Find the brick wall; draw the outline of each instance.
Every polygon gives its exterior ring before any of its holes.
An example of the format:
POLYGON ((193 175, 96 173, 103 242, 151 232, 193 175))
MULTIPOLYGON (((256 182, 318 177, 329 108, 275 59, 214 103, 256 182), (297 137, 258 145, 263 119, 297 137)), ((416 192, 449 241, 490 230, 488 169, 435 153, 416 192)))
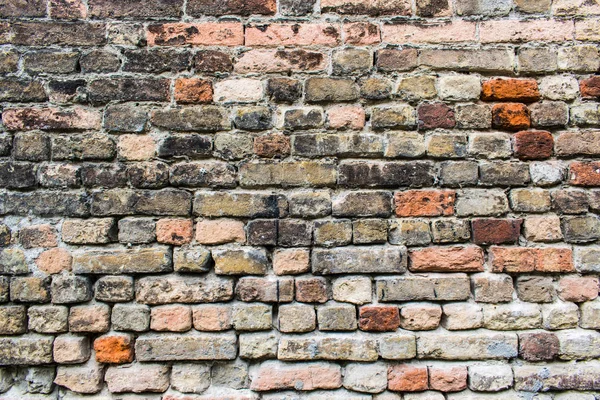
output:
POLYGON ((0 399, 120 400, 552 400, 600 400, 600 244, 600 110, 600 2, 591 0, 0 0, 0 399))

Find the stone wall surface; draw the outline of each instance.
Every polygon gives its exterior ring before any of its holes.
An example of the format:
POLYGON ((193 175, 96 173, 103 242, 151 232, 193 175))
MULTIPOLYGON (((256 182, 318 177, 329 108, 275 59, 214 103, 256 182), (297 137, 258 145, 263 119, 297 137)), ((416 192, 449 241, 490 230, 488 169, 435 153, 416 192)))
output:
POLYGON ((330 400, 600 400, 600 59, 600 0, 0 0, 0 400, 330 400))

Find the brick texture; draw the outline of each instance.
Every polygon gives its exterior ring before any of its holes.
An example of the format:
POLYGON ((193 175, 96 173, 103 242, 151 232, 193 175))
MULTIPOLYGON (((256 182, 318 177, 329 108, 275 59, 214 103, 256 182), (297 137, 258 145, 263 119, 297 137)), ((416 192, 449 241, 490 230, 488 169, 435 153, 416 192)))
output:
POLYGON ((600 399, 600 9, 599 0, 0 0, 0 399, 247 400, 359 400, 600 399))

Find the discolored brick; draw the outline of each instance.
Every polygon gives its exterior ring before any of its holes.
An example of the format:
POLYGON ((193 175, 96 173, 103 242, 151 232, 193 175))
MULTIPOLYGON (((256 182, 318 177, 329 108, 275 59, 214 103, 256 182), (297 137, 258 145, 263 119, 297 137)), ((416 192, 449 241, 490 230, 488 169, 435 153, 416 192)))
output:
POLYGON ((536 160, 548 158, 552 156, 554 145, 554 141, 550 132, 544 131, 522 131, 515 134, 514 139, 514 153, 517 158, 524 160, 536 160))
POLYGON ((524 104, 518 103, 506 103, 502 104, 497 104, 492 107, 492 121, 494 127, 511 131, 516 131, 530 128, 530 113, 528 108, 524 104))
POLYGON ((474 219, 472 222, 473 242, 477 244, 505 244, 516 243, 519 239, 521 227, 523 221, 519 219, 501 220, 503 219, 474 219))
POLYGON ((364 306, 359 308, 359 328, 364 331, 382 332, 389 331, 394 331, 398 329, 400 325, 399 309, 395 306, 364 306))

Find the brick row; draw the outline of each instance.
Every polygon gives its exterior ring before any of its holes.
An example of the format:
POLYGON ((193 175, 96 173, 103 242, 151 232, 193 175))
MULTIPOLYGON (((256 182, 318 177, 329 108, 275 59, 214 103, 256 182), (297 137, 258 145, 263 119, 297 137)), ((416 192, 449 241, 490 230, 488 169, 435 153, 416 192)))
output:
MULTIPOLYGON (((513 9, 525 16, 529 14, 538 14, 562 16, 581 15, 599 15, 600 11, 595 4, 589 4, 581 0, 563 0, 553 3, 543 1, 531 2, 504 0, 491 4, 483 0, 474 1, 458 0, 453 10, 448 0, 443 0, 433 3, 423 0, 387 0, 374 3, 364 0, 327 0, 320 4, 320 11, 324 13, 351 14, 363 14, 371 16, 390 15, 429 17, 468 16, 476 15, 497 17, 508 15, 513 9)), ((39 18, 48 16, 54 19, 105 18, 134 18, 141 19, 164 18, 181 18, 184 6, 183 0, 174 1, 154 0, 147 2, 136 1, 134 3, 122 0, 110 2, 103 0, 94 0, 87 3, 77 1, 65 3, 56 0, 44 1, 38 0, 27 3, 24 8, 17 0, 10 0, 0 10, 0 18, 39 18)), ((236 0, 217 1, 193 0, 186 4, 186 13, 192 17, 232 15, 246 16, 253 15, 274 15, 277 11, 285 16, 306 16, 318 11, 314 0, 308 0, 305 5, 289 0, 280 0, 278 8, 276 0, 255 0, 248 2, 236 0)))

